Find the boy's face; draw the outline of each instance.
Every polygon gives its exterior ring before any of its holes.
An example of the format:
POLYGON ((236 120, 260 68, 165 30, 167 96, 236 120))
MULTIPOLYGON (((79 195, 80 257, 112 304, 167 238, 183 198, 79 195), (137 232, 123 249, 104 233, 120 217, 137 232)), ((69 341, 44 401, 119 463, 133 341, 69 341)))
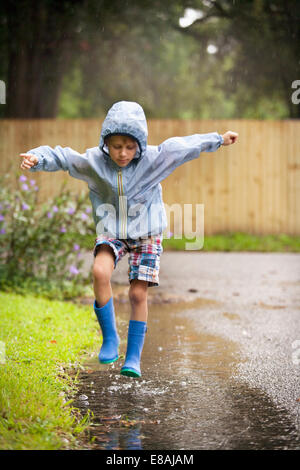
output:
POLYGON ((127 166, 134 157, 136 153, 138 144, 135 140, 131 138, 126 136, 117 135, 115 136, 111 136, 105 141, 108 148, 111 159, 115 162, 118 166, 123 167, 127 166))

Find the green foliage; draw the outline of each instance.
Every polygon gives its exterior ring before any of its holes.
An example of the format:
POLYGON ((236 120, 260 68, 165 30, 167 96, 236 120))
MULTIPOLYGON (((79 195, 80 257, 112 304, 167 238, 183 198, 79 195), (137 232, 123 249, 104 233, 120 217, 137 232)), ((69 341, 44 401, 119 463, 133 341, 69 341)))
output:
POLYGON ((300 2, 281 0, 220 0, 216 1, 198 0, 175 0, 168 2, 161 0, 130 0, 121 10, 119 0, 92 0, 81 2, 48 0, 36 6, 34 2, 23 2, 21 9, 13 8, 13 2, 0 2, 0 9, 0 75, 7 85, 8 104, 0 107, 0 117, 55 117, 66 118, 103 117, 113 102, 124 99, 140 102, 149 118, 215 119, 242 118, 273 119, 298 118, 300 107, 291 102, 291 84, 300 74, 298 55, 300 35, 299 30, 300 2), (195 10, 203 15, 187 27, 178 26, 188 9, 195 10), (216 46, 215 53, 208 53, 208 45, 216 46))
POLYGON ((295 106, 291 100, 291 83, 299 76, 300 68, 298 57, 300 34, 299 24, 300 12, 300 3, 295 1, 275 0, 234 0, 218 0, 218 2, 208 2, 201 0, 194 1, 202 12, 202 19, 197 21, 184 31, 206 46, 211 43, 217 46, 218 51, 214 58, 218 63, 221 73, 219 77, 224 82, 219 84, 227 99, 235 103, 235 117, 267 119, 295 118, 299 117, 299 106, 295 106), (228 57, 232 60, 231 67, 222 73, 222 65, 228 57))
POLYGON ((66 119, 76 118, 80 116, 82 118, 89 117, 93 104, 87 93, 85 96, 81 93, 83 89, 83 74, 81 69, 76 65, 75 65, 64 78, 62 86, 62 92, 60 96, 59 113, 60 116, 66 119))
MULTIPOLYGON (((64 78, 59 105, 59 118, 104 116, 113 102, 120 100, 139 101, 144 108, 148 118, 213 119, 247 118, 268 119, 281 119, 289 116, 289 110, 278 85, 271 87, 268 78, 261 82, 259 90, 253 88, 251 80, 255 83, 253 76, 249 81, 247 73, 242 80, 238 74, 236 63, 242 53, 236 43, 233 47, 223 48, 220 39, 222 34, 224 43, 229 32, 223 26, 222 20, 218 19, 217 23, 219 27, 201 24, 201 35, 198 41, 192 35, 173 29, 169 25, 158 34, 152 33, 142 34, 140 25, 133 26, 123 38, 116 28, 113 32, 114 40, 112 44, 106 40, 102 41, 97 50, 101 49, 101 55, 93 52, 95 37, 90 45, 91 50, 78 56, 64 78), (211 43, 218 45, 220 50, 215 54, 208 54, 206 48, 211 43)), ((257 73, 252 63, 251 74, 257 73)))
MULTIPOLYGON (((205 236, 202 251, 236 251, 271 252, 300 252, 300 236, 291 236, 286 234, 262 235, 255 235, 238 232, 233 233, 219 234, 205 236)), ((181 251, 185 250, 185 244, 193 242, 196 240, 186 238, 176 239, 173 237, 163 239, 163 247, 166 252, 168 250, 181 251)))
POLYGON ((137 8, 135 12, 137 21, 130 23, 126 14, 103 27, 107 34, 100 38, 98 34, 90 35, 80 55, 76 57, 64 81, 59 110, 59 117, 69 117, 67 108, 80 99, 83 106, 77 106, 77 117, 103 116, 114 101, 123 99, 139 101, 145 109, 148 118, 215 119, 245 118, 256 119, 280 119, 297 116, 300 108, 291 103, 291 83, 298 76, 299 66, 295 47, 297 34, 297 15, 300 7, 285 4, 284 0, 276 0, 272 6, 267 0, 243 2, 239 1, 221 0, 216 3, 197 0, 186 6, 202 12, 202 18, 186 28, 179 27, 178 21, 184 14, 184 3, 172 3, 173 11, 160 13, 158 4, 157 16, 163 18, 160 22, 151 14, 147 25, 137 8), (218 48, 215 54, 208 54, 207 47, 212 44, 218 48), (82 71, 79 84, 73 69, 82 71), (77 85, 76 93, 68 92, 76 81, 77 85))
POLYGON ((87 195, 83 192, 77 196, 62 188, 60 194, 48 203, 38 204, 38 195, 39 189, 34 179, 29 179, 23 175, 17 175, 17 187, 14 191, 8 174, 1 178, 0 197, 0 290, 13 290, 20 293, 29 291, 46 294, 51 298, 70 298, 83 291, 84 285, 89 281, 80 270, 83 262, 79 257, 81 248, 76 239, 77 235, 92 234, 94 230, 90 214, 91 210, 87 195))
POLYGON ((71 303, 46 300, 31 295, 23 296, 0 292, 0 320, 1 324, 0 341, 2 346, 0 384, 0 449, 50 450, 77 447, 76 437, 85 430, 90 418, 89 412, 84 418, 80 418, 79 411, 70 405, 76 389, 76 376, 72 379, 70 374, 82 367, 83 355, 95 349, 99 341, 98 327, 90 308, 77 306, 71 303))

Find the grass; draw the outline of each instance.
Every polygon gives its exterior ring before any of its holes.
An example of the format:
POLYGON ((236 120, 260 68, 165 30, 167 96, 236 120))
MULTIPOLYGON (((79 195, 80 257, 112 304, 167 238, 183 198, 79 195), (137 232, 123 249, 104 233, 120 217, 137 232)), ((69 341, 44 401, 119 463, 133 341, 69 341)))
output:
MULTIPOLYGON (((260 252, 300 252, 300 237, 283 234, 275 235, 254 235, 236 232, 237 233, 209 235, 204 237, 204 244, 202 251, 208 252, 211 251, 239 252, 243 251, 260 252)), ((190 243, 194 241, 185 238, 179 239, 169 238, 171 239, 164 239, 163 246, 165 251, 171 251, 184 250, 186 242, 190 243)))
POLYGON ((99 344, 98 325, 90 307, 79 307, 71 303, 49 300, 28 295, 24 296, 0 292, 0 303, 1 307, 0 318, 1 323, 0 340, 0 449, 10 449, 50 450, 68 448, 76 448, 78 435, 84 431, 89 421, 89 414, 81 419, 78 410, 71 405, 70 400, 76 390, 76 376, 71 378, 70 371, 78 371, 82 366, 81 362, 88 352, 96 349, 99 344))
MULTIPOLYGON (((205 236, 202 251, 239 251, 274 252, 300 252, 300 237, 285 234, 271 235, 255 235, 239 232, 233 232, 235 233, 220 234, 205 236)), ((185 250, 185 244, 193 241, 186 238, 179 239, 171 238, 163 240, 163 247, 165 251, 175 250, 181 251, 185 250)), ((85 249, 89 251, 93 249, 95 237, 94 235, 77 237, 77 242, 85 249)))

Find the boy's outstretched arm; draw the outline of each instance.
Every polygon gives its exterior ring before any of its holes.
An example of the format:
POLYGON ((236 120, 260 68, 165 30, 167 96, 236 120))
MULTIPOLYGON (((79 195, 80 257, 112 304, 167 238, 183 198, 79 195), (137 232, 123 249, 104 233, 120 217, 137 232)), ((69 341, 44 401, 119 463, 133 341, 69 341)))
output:
POLYGON ((173 137, 168 139, 158 146, 158 154, 152 164, 151 171, 152 169, 151 179, 154 181, 161 181, 174 171, 179 166, 191 160, 198 158, 202 152, 214 152, 222 145, 229 145, 234 143, 237 141, 238 135, 236 132, 228 131, 222 135, 216 132, 204 134, 195 134, 183 137, 173 137))
POLYGON ((87 158, 86 154, 81 154, 68 147, 64 148, 57 146, 54 149, 48 146, 40 146, 25 153, 21 153, 22 161, 20 167, 24 170, 28 170, 32 172, 39 171, 45 171, 52 172, 61 170, 65 171, 69 171, 70 175, 76 178, 85 180, 91 169, 87 158))

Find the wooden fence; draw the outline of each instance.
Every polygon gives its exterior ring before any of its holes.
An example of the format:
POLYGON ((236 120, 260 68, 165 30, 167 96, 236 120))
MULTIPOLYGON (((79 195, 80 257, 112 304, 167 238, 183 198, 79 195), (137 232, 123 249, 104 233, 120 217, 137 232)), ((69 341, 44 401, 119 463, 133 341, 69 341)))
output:
MULTIPOLYGON (((223 134, 227 129, 239 132, 239 141, 236 145, 220 148, 216 153, 202 153, 201 157, 178 168, 162 183, 164 200, 170 207, 173 203, 188 204, 204 204, 205 234, 221 233, 239 231, 255 234, 271 234, 282 233, 300 235, 300 220, 298 206, 300 194, 299 180, 300 160, 300 120, 270 121, 246 120, 201 120, 197 121, 167 120, 148 120, 149 136, 148 143, 154 145, 158 144, 170 137, 217 131, 223 134)), ((0 121, 0 174, 8 172, 14 173, 20 169, 20 153, 41 145, 59 145, 71 147, 82 153, 88 148, 98 146, 102 120, 97 119, 73 120, 4 120, 0 121)), ((87 189, 86 183, 72 178, 66 173, 62 171, 55 173, 38 172, 33 175, 41 189, 41 200, 51 199, 58 191, 64 179, 68 179, 68 187, 75 191, 82 188, 87 189)), ((193 210, 193 223, 195 223, 195 210, 193 210)))

